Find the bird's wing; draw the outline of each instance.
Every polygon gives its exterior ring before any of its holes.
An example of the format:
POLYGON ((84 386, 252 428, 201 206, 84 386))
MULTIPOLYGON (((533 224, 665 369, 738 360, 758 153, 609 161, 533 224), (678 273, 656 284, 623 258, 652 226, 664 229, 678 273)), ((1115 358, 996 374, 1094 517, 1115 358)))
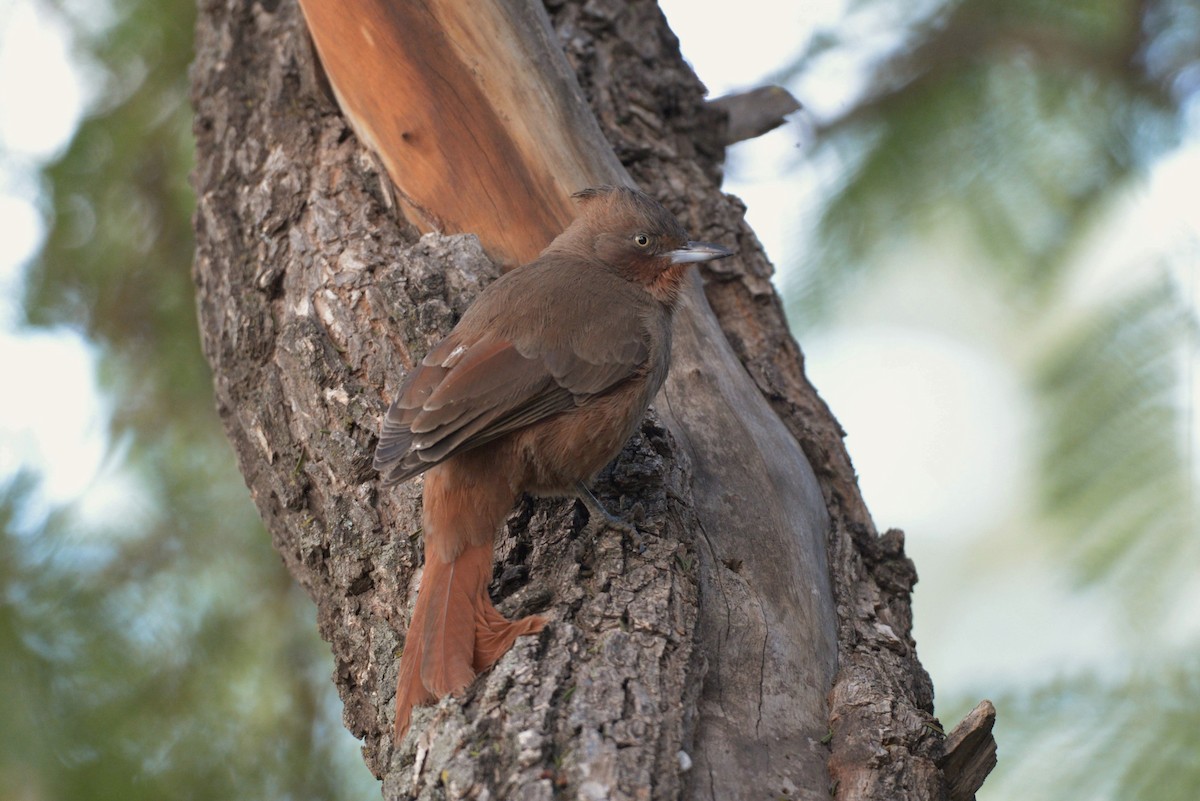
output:
POLYGON ((427 355, 406 379, 385 418, 373 463, 383 475, 385 486, 401 482, 456 454, 571 408, 635 375, 646 362, 647 347, 637 326, 609 326, 582 338, 583 343, 553 340, 535 332, 515 342, 485 338, 466 345, 453 332, 427 355))

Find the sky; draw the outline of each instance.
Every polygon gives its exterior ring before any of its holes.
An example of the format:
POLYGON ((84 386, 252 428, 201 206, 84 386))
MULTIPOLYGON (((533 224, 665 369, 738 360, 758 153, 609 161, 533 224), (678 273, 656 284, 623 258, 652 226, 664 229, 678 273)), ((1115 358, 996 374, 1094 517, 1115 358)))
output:
MULTIPOLYGON (((941 691, 967 691, 975 683, 1039 680, 1057 671, 1101 665, 1118 635, 1111 601, 1079 593, 1042 557, 1003 567, 988 597, 968 593, 969 563, 997 522, 1023 503, 1030 470, 1028 401, 1005 357, 933 327, 913 323, 889 308, 890 293, 906 289, 883 283, 858 300, 872 325, 840 326, 802 342, 815 383, 849 433, 848 445, 879 528, 902 526, 922 577, 917 593, 917 634, 923 660, 941 691), (1025 625, 1045 609, 1061 610, 1061 616, 1025 625)), ((38 375, 37 394, 0 393, 0 479, 29 464, 45 475, 44 500, 52 505, 101 490, 114 462, 106 457, 106 410, 94 387, 95 353, 79 336, 68 330, 20 331, 20 271, 43 237, 35 170, 63 149, 86 106, 88 90, 71 66, 63 29, 29 0, 0 0, 0 362, 14 375, 38 375)), ((725 4, 662 0, 685 53, 714 96, 759 85, 824 26, 858 27, 865 53, 854 60, 827 59, 798 90, 807 109, 781 129, 731 151, 727 190, 748 202, 750 222, 778 266, 783 287, 801 242, 800 230, 823 178, 818 168, 784 170, 804 152, 811 119, 836 113, 861 87, 866 63, 896 46, 896 33, 883 22, 862 20, 837 0, 812 0, 801 4, 771 0, 739 0, 737 14, 727 13, 725 4)), ((1200 146, 1194 140, 1165 161, 1111 213, 1114 224, 1105 236, 1091 243, 1088 257, 1106 265, 1072 289, 1081 306, 1138 277, 1124 269, 1148 234, 1200 250, 1200 204, 1195 204, 1195 187, 1200 185, 1200 146)), ((1193 379, 1184 402, 1193 410, 1200 391, 1200 371, 1192 360, 1185 365, 1193 379)), ((1182 271, 1177 278, 1200 306, 1200 280, 1182 271)), ((932 291, 929 304, 961 302, 932 291)), ((1188 617, 1181 625, 1195 633, 1200 621, 1188 617)))

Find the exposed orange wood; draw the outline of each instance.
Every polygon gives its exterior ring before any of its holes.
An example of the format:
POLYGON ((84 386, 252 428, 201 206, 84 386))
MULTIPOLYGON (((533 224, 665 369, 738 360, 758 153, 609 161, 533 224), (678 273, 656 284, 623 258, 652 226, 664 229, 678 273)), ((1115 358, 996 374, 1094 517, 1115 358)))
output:
POLYGON ((540 17, 527 13, 522 2, 471 2, 452 0, 300 0, 323 66, 342 108, 358 135, 378 154, 398 190, 405 215, 423 231, 475 232, 492 257, 511 266, 531 260, 575 216, 569 194, 590 185, 628 181, 583 105, 576 86, 552 66, 562 58, 547 49, 555 46, 540 17), (538 27, 537 36, 529 36, 530 25, 538 27))

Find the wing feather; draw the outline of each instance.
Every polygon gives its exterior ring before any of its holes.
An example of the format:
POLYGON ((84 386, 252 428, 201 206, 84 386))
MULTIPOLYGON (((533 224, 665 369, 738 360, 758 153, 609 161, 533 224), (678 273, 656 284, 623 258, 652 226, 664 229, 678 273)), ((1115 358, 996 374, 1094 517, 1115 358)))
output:
POLYGON ((560 264, 553 271, 550 264, 535 262, 503 276, 492 288, 505 284, 504 297, 520 298, 530 313, 516 316, 496 292, 490 303, 476 302, 453 332, 434 347, 406 378, 385 418, 373 462, 387 486, 411 478, 445 459, 572 408, 646 371, 649 357, 648 334, 636 297, 623 280, 604 272, 582 275, 581 270, 597 271, 596 266, 560 264), (470 343, 467 331, 489 332, 470 343), (597 291, 597 282, 610 282, 609 291, 597 291))

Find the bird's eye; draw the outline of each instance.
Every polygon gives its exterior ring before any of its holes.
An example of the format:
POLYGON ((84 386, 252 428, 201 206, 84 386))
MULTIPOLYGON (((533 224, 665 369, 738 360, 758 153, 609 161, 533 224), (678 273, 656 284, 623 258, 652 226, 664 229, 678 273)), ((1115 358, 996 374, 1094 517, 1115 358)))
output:
POLYGON ((641 248, 647 247, 650 243, 650 239, 648 235, 644 233, 639 233, 634 236, 634 241, 637 246, 641 248))

